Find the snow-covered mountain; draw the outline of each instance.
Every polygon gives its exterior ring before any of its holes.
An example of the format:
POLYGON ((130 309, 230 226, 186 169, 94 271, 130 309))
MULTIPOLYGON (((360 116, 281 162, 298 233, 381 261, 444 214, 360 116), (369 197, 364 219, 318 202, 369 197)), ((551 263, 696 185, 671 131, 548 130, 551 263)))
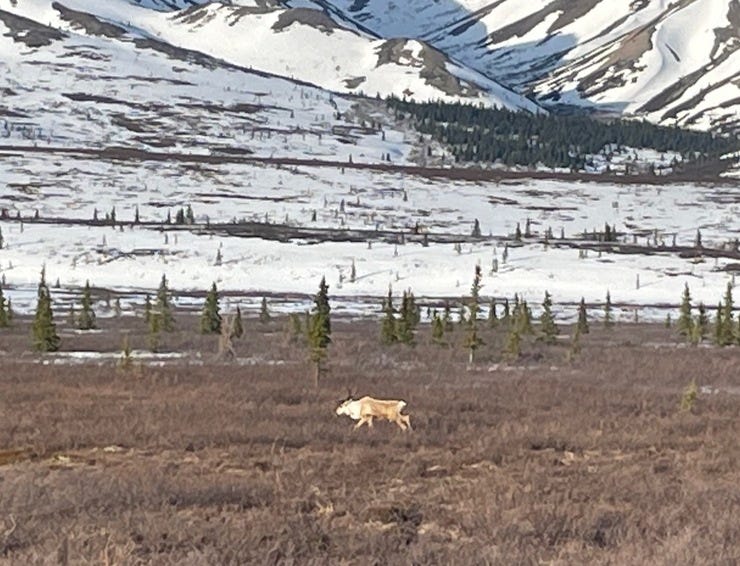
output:
POLYGON ((315 0, 346 19, 354 21, 384 38, 401 34, 420 38, 478 71, 521 92, 533 92, 543 104, 566 104, 590 107, 600 111, 644 116, 658 123, 736 131, 740 130, 740 2, 736 0, 545 0, 409 0, 394 2, 387 0, 315 0))
POLYGON ((365 94, 371 96, 411 96, 419 100, 440 99, 452 101, 461 100, 538 112, 536 104, 479 73, 457 63, 424 41, 402 37, 379 39, 352 25, 344 25, 316 6, 289 7, 275 0, 250 0, 238 2, 199 2, 195 0, 110 0, 103 2, 92 0, 0 0, 0 9, 69 33, 97 36, 106 24, 114 26, 121 31, 109 35, 113 40, 129 35, 162 42, 173 47, 199 52, 228 63, 313 84, 338 93, 365 94))

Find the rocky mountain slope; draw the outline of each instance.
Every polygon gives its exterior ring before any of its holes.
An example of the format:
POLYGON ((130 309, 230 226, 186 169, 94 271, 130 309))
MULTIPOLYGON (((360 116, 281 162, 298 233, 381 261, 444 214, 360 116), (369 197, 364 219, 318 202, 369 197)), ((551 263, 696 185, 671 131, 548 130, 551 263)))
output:
POLYGON ((423 39, 461 62, 519 91, 532 93, 541 103, 575 105, 603 112, 642 116, 659 123, 729 131, 740 131, 740 3, 736 0, 640 0, 632 2, 607 0, 454 0, 408 0, 400 4, 383 0, 320 0, 328 8, 384 37, 405 34, 423 39))
POLYGON ((133 41, 135 53, 144 45, 171 52, 183 51, 246 70, 255 70, 314 85, 338 93, 385 97, 391 94, 422 100, 464 101, 531 111, 580 109, 601 114, 634 116, 658 123, 725 132, 740 132, 740 3, 736 0, 637 0, 632 2, 599 0, 449 0, 407 0, 403 3, 386 0, 147 0, 0 0, 0 26, 12 28, 7 19, 21 16, 60 35, 103 37, 108 42, 133 41))
POLYGON ((355 26, 333 19, 317 6, 290 7, 274 0, 251 0, 240 2, 196 2, 192 0, 113 0, 104 3, 91 0, 1 0, 0 9, 66 33, 99 36, 98 30, 112 25, 117 31, 107 35, 111 40, 133 35, 143 41, 156 41, 174 48, 195 51, 231 64, 313 84, 334 92, 386 97, 392 94, 423 99, 463 100, 516 109, 538 110, 537 106, 525 97, 458 63, 422 40, 404 38, 379 39, 355 26))

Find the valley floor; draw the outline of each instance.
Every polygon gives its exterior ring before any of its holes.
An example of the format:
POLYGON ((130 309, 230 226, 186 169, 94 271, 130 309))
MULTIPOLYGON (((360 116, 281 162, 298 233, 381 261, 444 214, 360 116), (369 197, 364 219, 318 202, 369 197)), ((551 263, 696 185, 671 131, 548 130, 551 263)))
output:
POLYGON ((567 337, 553 347, 527 341, 520 360, 510 365, 499 360, 505 332, 487 330, 477 364, 467 367, 459 328, 450 335, 451 348, 430 345, 427 326, 419 329, 416 348, 380 346, 378 322, 335 322, 328 374, 314 389, 304 347, 287 339, 281 319, 265 324, 247 319, 245 336, 235 343, 237 360, 231 363, 215 361, 216 338, 195 333, 196 317, 180 313, 175 333, 165 335, 161 348, 170 355, 147 359, 144 323, 132 317, 101 321, 101 332, 63 334, 63 355, 39 356, 28 352, 29 319, 22 317, 0 335, 0 563, 227 564, 577 564, 736 564, 740 559, 740 464, 739 459, 740 359, 737 348, 691 347, 681 344, 674 331, 658 325, 620 324, 608 331, 594 321, 579 356, 566 363, 567 337), (405 434, 386 422, 352 432, 352 422, 333 413, 348 388, 358 395, 406 399, 415 431, 405 434), (115 365, 123 334, 129 333, 134 351, 134 367, 126 372, 115 365), (699 388, 692 410, 678 409, 684 391, 693 380, 699 388))

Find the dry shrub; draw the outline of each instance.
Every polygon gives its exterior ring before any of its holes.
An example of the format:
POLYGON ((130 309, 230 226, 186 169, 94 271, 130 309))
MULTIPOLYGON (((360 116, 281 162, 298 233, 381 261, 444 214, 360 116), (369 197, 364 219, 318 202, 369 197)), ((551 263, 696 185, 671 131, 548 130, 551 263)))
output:
MULTIPOLYGON (((11 353, 3 361, 0 388, 0 563, 221 564, 430 564, 531 563, 574 564, 733 564, 740 561, 740 455, 738 421, 740 361, 732 350, 676 348, 669 331, 648 325, 594 332, 584 337, 582 353, 569 366, 562 363, 566 345, 528 344, 529 353, 514 366, 502 364, 498 352, 481 350, 476 366, 468 369, 465 349, 430 346, 423 331, 415 348, 380 346, 375 323, 335 323, 329 376, 314 389, 305 351, 246 321, 244 338, 233 341, 237 359, 225 365, 213 361, 215 341, 197 334, 195 321, 180 314, 177 333, 164 336, 164 348, 190 354, 182 360, 159 365, 143 363, 136 379, 111 363, 45 364, 24 351, 17 327, 3 344, 11 353), (352 422, 332 412, 349 387, 357 394, 406 399, 416 432, 404 435, 389 423, 379 423, 371 430, 352 431, 352 422), (677 411, 677 402, 687 382, 702 375, 693 411, 677 411)), ((75 336, 64 348, 116 351, 124 331, 137 341, 136 321, 121 317, 103 335, 75 336)), ((487 335, 486 344, 501 342, 501 335, 487 335)))

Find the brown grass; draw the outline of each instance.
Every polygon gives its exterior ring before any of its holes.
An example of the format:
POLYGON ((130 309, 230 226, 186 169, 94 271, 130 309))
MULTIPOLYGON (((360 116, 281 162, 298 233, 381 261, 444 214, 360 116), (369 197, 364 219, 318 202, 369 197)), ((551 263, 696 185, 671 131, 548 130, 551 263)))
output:
MULTIPOLYGON (((243 364, 216 363, 216 339, 183 330, 165 337, 164 348, 191 353, 185 360, 123 372, 112 363, 54 364, 28 353, 26 320, 9 332, 0 335, 4 356, 0 373, 0 563, 15 564, 528 564, 737 564, 740 559, 740 359, 737 349, 677 347, 671 332, 656 326, 619 325, 612 333, 598 328, 584 338, 582 355, 571 364, 564 363, 566 346, 528 345, 519 366, 501 365, 497 352, 504 337, 489 333, 477 366, 468 369, 463 349, 428 346, 424 330, 415 349, 380 347, 377 323, 335 322, 329 375, 316 391, 303 349, 284 340, 278 322, 267 328, 246 320, 247 334, 234 344, 243 364), (386 422, 353 433, 351 421, 332 412, 348 387, 360 394, 406 399, 416 432, 404 434, 386 422), (678 410, 682 391, 691 380, 718 393, 700 392, 692 412, 678 410)), ((67 337, 65 349, 118 350, 123 329, 131 328, 133 348, 146 347, 136 320, 103 321, 105 333, 67 337)), ((179 328, 196 327, 194 318, 179 317, 179 328)))

